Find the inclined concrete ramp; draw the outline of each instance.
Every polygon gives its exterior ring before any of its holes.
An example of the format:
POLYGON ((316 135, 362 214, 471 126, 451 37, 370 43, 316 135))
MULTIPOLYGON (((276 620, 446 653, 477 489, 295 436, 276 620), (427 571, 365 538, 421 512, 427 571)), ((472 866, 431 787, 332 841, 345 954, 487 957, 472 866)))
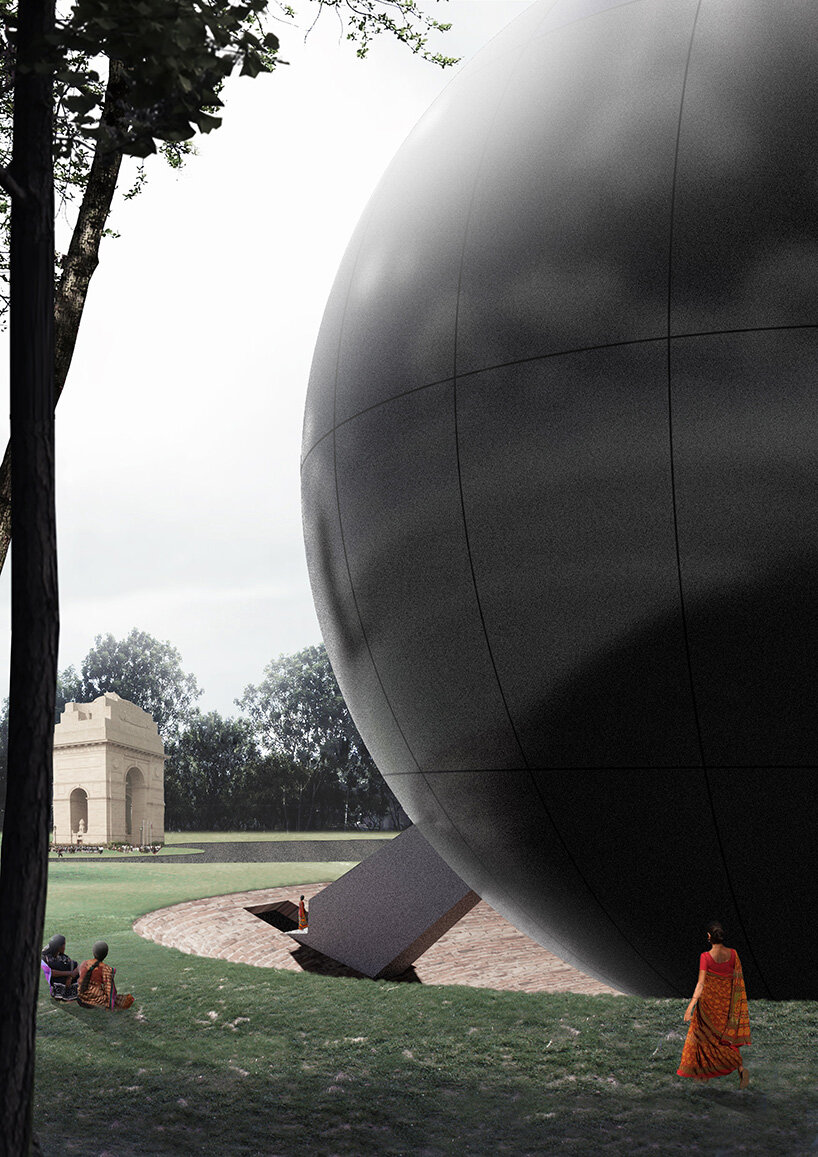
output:
POLYGON ((309 904, 309 929, 286 933, 294 939, 373 979, 400 975, 480 900, 423 837, 419 829, 411 827, 313 897, 309 904))

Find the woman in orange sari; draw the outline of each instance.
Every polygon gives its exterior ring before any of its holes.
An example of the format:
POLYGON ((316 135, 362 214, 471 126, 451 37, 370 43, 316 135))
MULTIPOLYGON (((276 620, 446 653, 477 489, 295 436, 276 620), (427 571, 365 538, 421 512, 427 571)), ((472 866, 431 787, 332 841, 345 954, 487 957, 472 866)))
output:
POLYGON ((108 944, 101 941, 95 944, 93 949, 94 959, 83 962, 79 967, 78 1004, 87 1007, 95 1007, 127 1009, 135 1002, 132 994, 118 995, 114 983, 115 969, 104 962, 108 952, 108 944))
POLYGON ((751 1044, 748 1008, 741 964, 737 953, 724 945, 724 929, 715 921, 708 929, 709 950, 701 954, 698 982, 684 1017, 690 1024, 677 1074, 702 1081, 739 1071, 739 1088, 744 1089, 749 1083, 749 1073, 743 1065, 740 1046, 751 1044))

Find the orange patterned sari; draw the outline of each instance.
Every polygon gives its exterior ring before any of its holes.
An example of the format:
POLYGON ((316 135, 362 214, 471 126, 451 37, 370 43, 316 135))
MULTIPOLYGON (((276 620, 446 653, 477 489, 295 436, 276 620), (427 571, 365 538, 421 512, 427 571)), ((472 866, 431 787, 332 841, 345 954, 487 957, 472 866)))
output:
POLYGON ((702 1080, 729 1074, 743 1067, 739 1046, 751 1044, 748 1007, 741 964, 737 953, 733 949, 732 970, 727 976, 708 969, 705 976, 703 991, 694 1008, 677 1073, 681 1076, 702 1080))
POLYGON ((105 963, 92 959, 82 963, 79 968, 78 1001, 82 1006, 124 1009, 129 1008, 134 1002, 133 996, 129 994, 120 995, 116 991, 114 979, 116 969, 105 963))

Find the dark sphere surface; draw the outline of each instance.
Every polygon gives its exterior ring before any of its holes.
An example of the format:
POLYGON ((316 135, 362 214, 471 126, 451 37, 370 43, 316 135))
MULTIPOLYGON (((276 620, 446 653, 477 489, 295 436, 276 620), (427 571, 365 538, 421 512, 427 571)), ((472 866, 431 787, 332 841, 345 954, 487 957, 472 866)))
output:
POLYGON ((543 0, 526 10, 455 78, 399 151, 353 235, 328 304, 314 359, 305 418, 302 477, 307 556, 322 631, 343 693, 374 758, 412 819, 465 881, 520 928, 586 972, 627 991, 662 996, 691 994, 709 920, 720 919, 741 957, 751 998, 818 998, 816 810, 818 795, 818 348, 817 239, 818 4, 790 0, 543 0))

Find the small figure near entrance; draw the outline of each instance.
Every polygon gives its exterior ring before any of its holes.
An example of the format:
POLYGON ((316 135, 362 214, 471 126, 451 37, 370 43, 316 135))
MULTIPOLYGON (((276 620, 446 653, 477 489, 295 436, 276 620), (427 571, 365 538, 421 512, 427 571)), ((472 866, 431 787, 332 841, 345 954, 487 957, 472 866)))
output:
POLYGON ((87 1007, 127 1009, 134 1003, 134 997, 130 994, 118 995, 113 981, 116 969, 104 962, 109 950, 107 942, 99 941, 93 946, 93 959, 83 962, 79 967, 78 1004, 87 1007))
POLYGON ((65 954, 66 940, 62 934, 54 934, 43 950, 41 956, 41 966, 48 982, 51 995, 56 1001, 75 1001, 78 996, 79 964, 65 954))
POLYGON ((307 909, 305 903, 305 899, 304 895, 301 895, 298 908, 298 930, 301 931, 308 929, 308 918, 307 909))

